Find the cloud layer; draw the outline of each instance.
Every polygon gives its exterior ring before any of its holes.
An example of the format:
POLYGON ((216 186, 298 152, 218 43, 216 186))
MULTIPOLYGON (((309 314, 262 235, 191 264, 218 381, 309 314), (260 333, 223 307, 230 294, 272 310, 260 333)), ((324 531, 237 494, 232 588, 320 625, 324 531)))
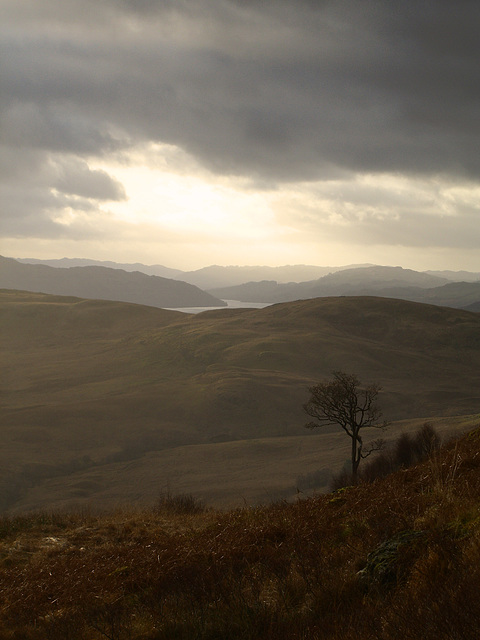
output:
POLYGON ((480 147, 480 7, 476 1, 411 3, 341 0, 279 0, 274 3, 250 0, 62 0, 4 0, 0 9, 0 45, 1 73, 0 116, 2 165, 0 195, 4 204, 5 235, 43 237, 95 233, 95 219, 107 220, 115 202, 126 201, 127 193, 116 177, 99 167, 130 162, 131 153, 152 143, 179 148, 212 177, 242 181, 243 185, 271 194, 296 191, 305 197, 295 211, 278 203, 278 222, 323 237, 340 224, 351 242, 468 247, 479 240, 476 221, 479 211, 480 147), (397 179, 397 191, 388 192, 386 184, 397 179))

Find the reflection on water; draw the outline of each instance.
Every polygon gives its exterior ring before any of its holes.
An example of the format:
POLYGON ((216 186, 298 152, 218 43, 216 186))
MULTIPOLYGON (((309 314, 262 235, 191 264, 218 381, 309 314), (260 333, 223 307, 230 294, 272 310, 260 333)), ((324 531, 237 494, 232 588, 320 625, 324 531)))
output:
POLYGON ((223 300, 227 303, 227 307, 197 307, 175 308, 169 308, 169 310, 179 311, 181 312, 193 314, 199 313, 204 311, 215 310, 223 310, 227 308, 253 308, 260 309, 269 306, 274 303, 249 302, 245 302, 234 300, 223 300))

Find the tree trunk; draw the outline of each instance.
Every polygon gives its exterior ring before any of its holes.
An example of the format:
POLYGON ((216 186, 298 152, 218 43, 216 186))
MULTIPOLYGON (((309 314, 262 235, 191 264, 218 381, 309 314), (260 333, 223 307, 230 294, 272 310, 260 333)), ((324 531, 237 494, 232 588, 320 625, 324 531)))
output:
POLYGON ((351 464, 352 466, 352 478, 353 484, 356 484, 358 468, 360 460, 357 450, 357 438, 354 436, 352 436, 351 464))
POLYGON ((352 473, 352 480, 355 485, 357 481, 358 472, 358 468, 361 460, 362 440, 357 431, 353 431, 352 438, 352 449, 351 453, 352 473))

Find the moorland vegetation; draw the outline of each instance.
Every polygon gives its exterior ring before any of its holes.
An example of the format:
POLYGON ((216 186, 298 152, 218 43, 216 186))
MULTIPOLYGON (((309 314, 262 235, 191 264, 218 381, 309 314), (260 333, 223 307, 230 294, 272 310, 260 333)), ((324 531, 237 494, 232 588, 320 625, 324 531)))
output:
POLYGON ((190 496, 163 496, 155 509, 143 510, 126 509, 101 515, 89 513, 39 513, 0 520, 0 638, 87 640, 192 640, 264 640, 378 640, 476 640, 480 632, 480 431, 479 427, 463 437, 434 448, 427 459, 379 479, 307 499, 221 512, 205 508, 190 496))

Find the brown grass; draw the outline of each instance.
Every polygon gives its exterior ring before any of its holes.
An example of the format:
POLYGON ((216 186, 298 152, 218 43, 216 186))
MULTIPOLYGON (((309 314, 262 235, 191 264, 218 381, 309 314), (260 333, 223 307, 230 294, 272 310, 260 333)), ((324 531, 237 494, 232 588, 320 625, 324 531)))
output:
POLYGON ((373 483, 300 501, 226 512, 193 509, 188 496, 145 511, 124 510, 97 517, 89 513, 37 515, 0 521, 0 594, 0 638, 96 640, 104 637, 118 640, 225 639, 311 640, 330 639, 477 639, 480 632, 480 428, 459 440, 448 444, 423 463, 373 483))

